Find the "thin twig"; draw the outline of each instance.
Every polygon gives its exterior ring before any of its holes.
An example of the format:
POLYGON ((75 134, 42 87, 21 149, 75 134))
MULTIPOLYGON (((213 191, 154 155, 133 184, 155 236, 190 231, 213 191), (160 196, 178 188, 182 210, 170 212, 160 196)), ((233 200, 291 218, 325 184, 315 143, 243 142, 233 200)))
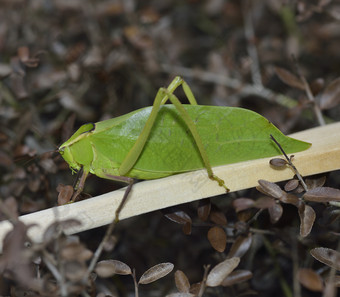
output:
POLYGON ((308 191, 308 188, 304 181, 302 177, 295 166, 292 162, 291 159, 293 156, 290 159, 287 155, 281 146, 273 136, 273 135, 270 134, 271 139, 272 139, 281 151, 285 157, 288 163, 288 164, 293 170, 295 174, 299 180, 305 191, 308 191))
POLYGON ((125 204, 125 203, 132 188, 133 184, 133 182, 131 182, 128 186, 120 203, 115 213, 115 216, 113 220, 107 229, 105 234, 101 242, 97 248, 89 265, 86 273, 85 274, 83 278, 83 282, 86 283, 88 278, 90 274, 93 270, 104 248, 104 247, 109 240, 112 233, 115 227, 119 220, 119 216, 122 209, 125 204))
POLYGON ((204 273, 202 281, 200 285, 200 289, 198 295, 197 293, 197 297, 202 297, 204 293, 206 287, 206 283, 208 274, 210 267, 210 265, 205 265, 204 268, 204 273))
POLYGON ((139 297, 139 293, 138 284, 136 277, 136 273, 135 268, 133 268, 132 275, 134 284, 135 292, 135 297, 139 297))
POLYGON ((312 92, 309 84, 306 79, 302 74, 300 70, 299 66, 295 57, 293 55, 292 57, 295 67, 296 71, 300 79, 304 85, 305 90, 308 100, 312 103, 314 111, 314 113, 318 121, 320 126, 321 126, 325 125, 325 121, 322 114, 321 110, 318 105, 312 92))
POLYGON ((258 55, 257 49, 255 45, 255 41, 256 39, 255 35, 253 22, 252 17, 251 1, 247 0, 244 5, 243 9, 244 21, 244 28, 245 36, 247 40, 247 50, 249 55, 251 59, 251 71, 253 83, 257 86, 263 87, 262 78, 260 69, 260 65, 258 55))
POLYGON ((55 266, 53 262, 54 262, 50 255, 49 255, 47 251, 43 250, 43 261, 44 263, 57 281, 60 287, 60 295, 63 297, 64 297, 68 296, 68 292, 67 287, 65 280, 63 276, 58 270, 56 266, 55 266))

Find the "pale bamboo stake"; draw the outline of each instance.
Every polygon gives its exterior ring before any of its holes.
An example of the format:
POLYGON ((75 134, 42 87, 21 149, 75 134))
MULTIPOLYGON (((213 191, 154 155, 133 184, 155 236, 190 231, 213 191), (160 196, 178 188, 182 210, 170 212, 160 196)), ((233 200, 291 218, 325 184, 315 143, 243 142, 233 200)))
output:
MULTIPOLYGON (((215 181, 208 180, 206 170, 199 170, 156 180, 140 182, 134 186, 127 202, 120 215, 120 219, 123 219, 172 206, 197 200, 217 195, 224 194, 224 189, 216 185, 215 181)), ((31 239, 37 242, 41 241, 44 230, 54 221, 74 218, 81 222, 80 226, 67 229, 65 233, 72 234, 108 224, 113 220, 116 209, 124 193, 125 188, 76 203, 52 208, 22 216, 18 219, 27 224, 37 224, 28 230, 31 239)), ((291 135, 292 137, 312 143, 312 147, 305 151, 295 154, 294 163, 298 170, 304 176, 340 169, 340 122, 329 125, 307 130, 291 135)), ((259 179, 263 179, 276 182, 293 178, 293 173, 289 168, 282 170, 275 170, 269 166, 269 158, 255 160, 228 165, 213 168, 215 174, 224 179, 232 192, 256 186, 259 179)), ((0 244, 5 235, 11 228, 11 224, 7 221, 2 221, 0 225, 0 244)), ((226 200, 229 196, 221 196, 226 200)))

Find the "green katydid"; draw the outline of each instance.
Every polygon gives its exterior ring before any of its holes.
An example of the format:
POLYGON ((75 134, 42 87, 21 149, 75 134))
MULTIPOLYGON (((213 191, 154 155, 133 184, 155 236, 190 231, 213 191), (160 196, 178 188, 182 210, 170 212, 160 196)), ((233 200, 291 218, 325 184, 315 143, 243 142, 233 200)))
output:
POLYGON ((280 153, 275 143, 271 140, 270 135, 274 136, 288 154, 309 148, 310 144, 286 136, 264 117, 252 111, 240 108, 198 105, 190 88, 182 78, 176 76, 167 89, 160 88, 155 98, 153 106, 140 109, 119 117, 96 123, 85 124, 78 129, 70 139, 60 146, 59 151, 73 172, 83 169, 83 174, 78 184, 75 197, 82 191, 87 175, 91 173, 99 177, 126 182, 129 186, 123 199, 125 199, 132 186, 133 179, 157 179, 171 175, 205 168, 210 179, 214 180, 228 191, 224 181, 213 174, 212 167, 277 155, 280 153), (182 87, 190 103, 186 105, 181 103, 173 93, 178 86, 182 87), (173 104, 165 104, 168 100, 173 104))

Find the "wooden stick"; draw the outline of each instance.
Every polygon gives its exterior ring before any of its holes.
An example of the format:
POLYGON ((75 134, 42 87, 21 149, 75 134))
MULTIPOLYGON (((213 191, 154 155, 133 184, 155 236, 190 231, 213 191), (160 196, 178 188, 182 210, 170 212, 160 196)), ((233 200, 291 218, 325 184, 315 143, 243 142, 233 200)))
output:
MULTIPOLYGON (((215 181, 208 180, 206 170, 200 170, 155 180, 140 182, 134 186, 126 203, 120 215, 120 219, 123 219, 172 206, 222 194, 224 193, 224 189, 217 186, 215 181)), ((124 194, 125 188, 99 196, 87 200, 48 209, 22 216, 18 218, 26 224, 35 224, 35 226, 29 229, 29 237, 36 242, 41 242, 43 233, 53 221, 73 218, 81 221, 81 226, 69 228, 64 232, 71 234, 109 224, 113 219, 117 208, 124 194)), ((307 130, 291 135, 292 137, 312 143, 312 147, 305 151, 295 154, 293 162, 303 176, 336 170, 340 169, 340 122, 334 124, 307 130)), ((281 170, 275 170, 268 165, 271 158, 265 158, 212 168, 215 174, 224 179, 232 192, 256 186, 259 179, 263 179, 276 182, 293 178, 293 172, 288 168, 281 170)), ((0 239, 1 245, 4 236, 11 228, 11 224, 7 221, 2 221, 0 225, 0 239)), ((221 196, 225 199, 229 196, 221 196)))

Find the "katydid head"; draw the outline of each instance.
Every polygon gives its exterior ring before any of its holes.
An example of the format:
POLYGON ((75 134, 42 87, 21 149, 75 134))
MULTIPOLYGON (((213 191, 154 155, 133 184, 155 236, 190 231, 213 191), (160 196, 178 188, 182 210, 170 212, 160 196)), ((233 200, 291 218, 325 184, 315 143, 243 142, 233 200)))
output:
POLYGON ((87 137, 91 132, 94 128, 94 123, 89 123, 91 124, 86 124, 81 126, 70 138, 59 147, 59 152, 63 158, 69 165, 72 171, 76 171, 80 170, 84 166, 89 167, 93 159, 93 155, 92 146, 87 137))
POLYGON ((76 162, 72 153, 71 147, 69 146, 62 146, 59 148, 59 152, 63 158, 69 165, 72 171, 76 170, 78 171, 79 169, 80 171, 81 165, 76 162))

